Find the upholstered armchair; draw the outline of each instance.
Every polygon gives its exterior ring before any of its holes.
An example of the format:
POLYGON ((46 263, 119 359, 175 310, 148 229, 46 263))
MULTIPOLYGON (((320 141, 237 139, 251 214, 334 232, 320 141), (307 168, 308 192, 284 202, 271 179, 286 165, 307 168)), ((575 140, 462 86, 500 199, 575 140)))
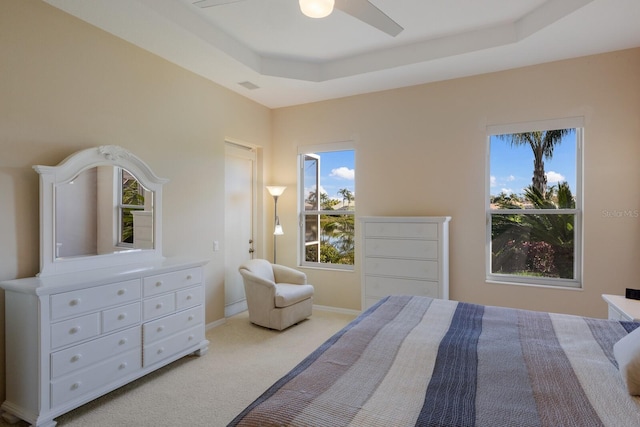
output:
POLYGON ((249 314, 249 318, 252 323, 272 329, 282 330, 305 319, 312 314, 313 295, 314 289, 312 285, 306 283, 306 275, 299 271, 282 265, 272 264, 268 261, 263 259, 253 259, 244 263, 239 267, 239 271, 243 278, 249 314))

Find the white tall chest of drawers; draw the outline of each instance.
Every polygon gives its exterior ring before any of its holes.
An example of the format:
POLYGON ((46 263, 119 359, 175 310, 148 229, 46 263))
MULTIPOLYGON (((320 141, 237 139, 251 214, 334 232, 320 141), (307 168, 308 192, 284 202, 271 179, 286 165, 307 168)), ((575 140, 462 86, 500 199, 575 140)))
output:
POLYGON ((5 290, 6 318, 6 399, 2 406, 8 420, 19 418, 38 426, 55 426, 54 418, 188 354, 202 355, 208 350, 208 342, 205 338, 203 262, 167 260, 44 277, 27 278, 1 282, 0 286, 5 290))
POLYGON ((445 299, 449 298, 448 224, 452 217, 411 217, 371 216, 360 218, 362 226, 362 309, 365 310, 387 295, 417 295, 445 299))

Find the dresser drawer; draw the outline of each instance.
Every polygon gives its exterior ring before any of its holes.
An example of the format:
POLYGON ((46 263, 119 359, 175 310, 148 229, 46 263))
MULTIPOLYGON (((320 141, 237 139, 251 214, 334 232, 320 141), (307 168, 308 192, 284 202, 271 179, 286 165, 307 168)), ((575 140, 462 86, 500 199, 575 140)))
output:
POLYGON ((438 238, 438 225, 433 223, 419 223, 407 222, 403 223, 391 222, 365 222, 364 236, 367 237, 414 238, 421 239, 429 239, 434 240, 438 238))
POLYGON ((143 303, 143 319, 148 320, 174 312, 176 309, 175 293, 171 293, 169 294, 163 295, 145 300, 143 303))
POLYGON ((394 259, 380 258, 370 257, 372 258, 365 258, 365 270, 368 274, 373 275, 394 276, 408 278, 413 278, 434 280, 438 280, 438 264, 436 261, 419 260, 394 259))
POLYGON ((393 278, 370 276, 365 276, 365 297, 373 297, 377 300, 388 295, 407 295, 426 296, 434 298, 439 298, 438 286, 438 282, 393 278))
POLYGON ((129 329, 60 351, 51 354, 51 378, 54 379, 72 372, 92 365, 99 361, 136 348, 141 351, 141 327, 134 327, 129 329))
POLYGON ((200 283, 202 279, 202 268, 191 268, 153 276, 145 277, 143 280, 143 293, 145 297, 156 295, 166 292, 174 291, 183 288, 189 287, 200 283))
POLYGON ((202 306, 199 306, 150 322, 143 325, 143 341, 145 345, 168 337, 177 332, 191 328, 203 322, 204 318, 202 306))
POLYGON ((204 339, 204 328, 200 325, 185 331, 181 332, 152 344, 143 346, 143 366, 148 367, 189 347, 197 344, 204 339))
POLYGON ((385 256, 403 258, 437 259, 438 255, 438 246, 437 241, 421 240, 369 238, 365 240, 365 256, 385 256))
POLYGON ((176 301, 177 309, 179 310, 199 305, 203 303, 203 292, 204 290, 202 286, 197 286, 183 290, 176 293, 176 301))
POLYGON ((96 336, 100 335, 100 322, 99 313, 95 313, 64 321, 59 322, 51 325, 51 349, 78 342, 96 336))
POLYGON ((84 397, 89 392, 98 388, 106 385, 135 372, 141 367, 140 350, 132 350, 132 351, 118 355, 112 358, 96 364, 91 367, 60 378, 51 382, 51 397, 52 407, 84 397))
POLYGON ((141 306, 140 302, 134 303, 102 311, 102 332, 106 333, 137 324, 140 322, 141 316, 141 306))
POLYGON ((51 308, 51 318, 54 320, 63 318, 101 309, 107 307, 132 301, 140 298, 141 294, 140 280, 137 279, 128 281, 121 282, 52 295, 50 298, 51 308))

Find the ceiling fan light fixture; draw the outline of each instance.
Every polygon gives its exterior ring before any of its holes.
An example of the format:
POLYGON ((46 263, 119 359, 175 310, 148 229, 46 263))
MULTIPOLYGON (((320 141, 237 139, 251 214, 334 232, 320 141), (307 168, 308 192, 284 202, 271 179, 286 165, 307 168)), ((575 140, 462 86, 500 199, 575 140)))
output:
POLYGON ((331 14, 334 8, 335 0, 299 0, 300 8, 303 14, 309 17, 314 18, 323 18, 331 14))

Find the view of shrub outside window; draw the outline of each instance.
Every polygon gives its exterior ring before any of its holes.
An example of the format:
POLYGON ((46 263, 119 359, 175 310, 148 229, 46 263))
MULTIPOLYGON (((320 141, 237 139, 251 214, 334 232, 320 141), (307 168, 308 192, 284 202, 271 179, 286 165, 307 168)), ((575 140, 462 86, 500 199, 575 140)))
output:
POLYGON ((355 150, 340 150, 301 154, 301 227, 301 252, 302 265, 352 269, 355 255, 355 231, 354 227, 355 209, 355 150))
POLYGON ((560 129, 534 130, 523 132, 490 134, 489 139, 489 163, 488 226, 487 233, 489 241, 488 276, 489 280, 575 287, 580 287, 581 205, 580 201, 582 128, 564 128, 560 129))
POLYGON ((144 188, 136 179, 134 176, 124 169, 120 169, 120 204, 119 208, 120 214, 120 246, 133 246, 134 240, 133 211, 138 210, 142 211, 145 207, 144 188))

